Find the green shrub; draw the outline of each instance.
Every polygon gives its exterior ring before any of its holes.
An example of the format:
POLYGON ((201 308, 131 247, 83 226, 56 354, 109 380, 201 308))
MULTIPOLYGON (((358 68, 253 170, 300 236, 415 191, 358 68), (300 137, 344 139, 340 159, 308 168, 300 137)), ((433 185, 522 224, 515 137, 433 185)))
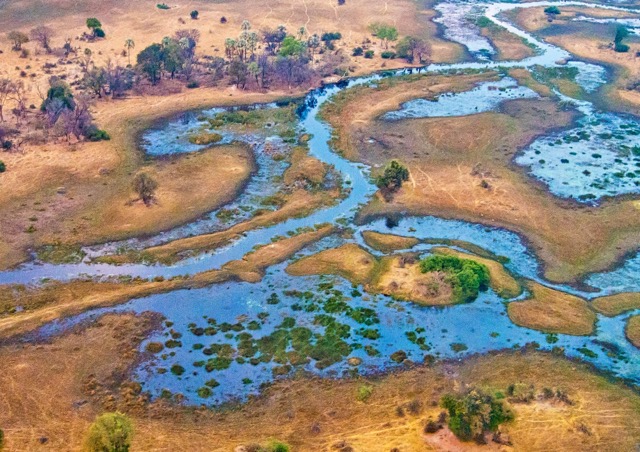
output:
POLYGON ((447 394, 442 397, 440 401, 441 407, 447 410, 449 416, 448 425, 452 432, 459 438, 464 441, 468 441, 474 439, 481 442, 486 431, 496 431, 499 425, 513 419, 513 414, 501 401, 497 400, 494 396, 486 394, 478 390, 473 389, 463 395, 457 395, 447 394))
POLYGON ((379 188, 394 191, 400 188, 403 182, 409 180, 409 172, 407 168, 394 159, 385 168, 383 174, 377 177, 375 181, 376 184, 379 188))
POLYGON ((290 452, 291 449, 289 445, 283 442, 276 440, 272 440, 268 445, 265 451, 266 452, 290 452))
POLYGON ((371 396, 373 392, 373 387, 369 385, 363 385, 365 384, 361 385, 357 388, 356 397, 356 399, 361 402, 364 402, 368 400, 371 396))
POLYGON ((167 10, 171 8, 167 5, 168 4, 163 3, 162 4, 158 4, 156 5, 158 9, 167 10))
POLYGON ((556 6, 551 6, 546 8, 545 7, 544 12, 545 14, 554 15, 560 15, 561 13, 560 9, 556 6))
POLYGON ((199 13, 197 10, 192 10, 190 14, 191 19, 196 20, 198 19, 199 13))
POLYGON ((93 125, 92 125, 85 131, 85 135, 88 140, 94 142, 105 140, 106 141, 111 140, 109 135, 105 130, 100 129, 93 125))
POLYGON ((85 441, 85 449, 91 452, 128 452, 130 448, 131 439, 133 435, 133 427, 131 422, 127 416, 118 412, 113 413, 106 413, 98 416, 89 429, 87 437, 85 441))
POLYGON ((381 53, 381 57, 384 59, 393 59, 396 57, 396 53, 392 51, 384 51, 381 53))
POLYGON ((362 56, 364 53, 364 51, 362 47, 355 47, 352 52, 352 56, 356 57, 357 56, 362 56))
POLYGON ((615 52, 624 53, 628 52, 630 48, 628 45, 621 43, 615 43, 614 48, 614 50, 615 52))
POLYGON ((2 173, 6 171, 6 166, 4 162, 2 161, 0 161, 0 173, 2 173))
POLYGON ((102 28, 96 28, 94 31, 94 35, 99 38, 103 38, 107 35, 106 34, 102 28))
POLYGON ((424 273, 436 271, 441 271, 447 273, 449 277, 449 282, 452 286, 455 299, 456 302, 466 302, 474 300, 478 295, 479 291, 483 291, 487 290, 490 280, 490 274, 488 268, 484 265, 474 261, 453 256, 432 255, 427 257, 420 262, 421 271, 424 273))
POLYGON ((366 52, 365 50, 364 57, 367 59, 372 59, 374 57, 374 53, 376 53, 372 50, 367 50, 366 52))

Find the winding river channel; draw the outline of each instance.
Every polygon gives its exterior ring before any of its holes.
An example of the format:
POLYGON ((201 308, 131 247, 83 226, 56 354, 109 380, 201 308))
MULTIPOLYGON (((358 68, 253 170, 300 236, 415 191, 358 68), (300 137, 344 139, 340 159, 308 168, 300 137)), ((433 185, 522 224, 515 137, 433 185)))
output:
MULTIPOLYGON (((165 327, 142 344, 165 343, 164 350, 138 367, 134 375, 154 397, 182 393, 187 402, 213 404, 242 399, 259 392, 261 385, 303 371, 333 377, 383 371, 399 364, 389 357, 401 350, 411 361, 452 358, 531 344, 547 351, 562 346, 567 356, 583 359, 619 376, 640 384, 640 352, 625 339, 624 323, 633 312, 612 318, 598 316, 597 333, 588 337, 549 335, 514 325, 506 315, 505 302, 489 289, 472 303, 442 308, 428 308, 382 296, 372 296, 338 277, 294 277, 285 273, 287 262, 271 267, 260 283, 229 282, 198 290, 184 290, 137 299, 116 307, 102 308, 43 326, 37 337, 55 335, 73 325, 110 312, 158 312, 166 318, 165 327), (330 340, 338 346, 330 353, 301 363, 269 352, 277 341, 285 341, 287 353, 296 351, 296 344, 330 340)), ((0 274, 0 283, 36 283, 45 279, 68 280, 80 277, 139 276, 145 278, 178 276, 216 269, 276 237, 290 235, 299 229, 324 223, 347 225, 355 231, 353 238, 330 236, 298 253, 297 257, 354 241, 379 256, 362 241, 363 230, 408 235, 423 239, 462 240, 509 259, 505 266, 515 275, 588 298, 622 292, 640 291, 640 258, 631 257, 614 271, 590 275, 586 281, 598 292, 583 292, 575 288, 551 285, 541 277, 540 265, 521 237, 510 231, 467 222, 430 217, 403 217, 396 226, 380 219, 359 226, 353 222, 357 211, 375 192, 367 166, 344 159, 330 148, 331 128, 317 117, 320 108, 339 92, 361 85, 375 85, 382 77, 399 77, 412 72, 455 74, 464 71, 512 68, 569 67, 578 72, 574 80, 587 92, 594 93, 608 80, 606 70, 598 65, 572 60, 572 55, 513 26, 502 14, 513 9, 546 6, 581 6, 627 11, 620 7, 571 2, 493 3, 442 3, 436 6, 445 37, 465 45, 474 61, 452 64, 432 64, 425 68, 392 71, 349 80, 313 90, 306 96, 297 132, 310 134, 309 153, 333 168, 348 194, 333 206, 268 227, 252 230, 228 246, 169 265, 126 264, 117 266, 93 263, 90 259, 122 248, 141 249, 183 237, 221 230, 248 218, 241 213, 229 223, 220 222, 218 210, 192 223, 149 238, 86 247, 87 258, 79 264, 30 263, 0 274), (524 39, 534 50, 534 55, 520 61, 492 61, 495 50, 465 18, 471 10, 524 39)), ((573 103, 582 115, 572 129, 539 138, 520 153, 515 162, 526 167, 532 178, 542 181, 555 196, 594 205, 603 197, 640 193, 640 187, 631 176, 620 178, 611 175, 636 173, 640 158, 619 159, 620 139, 628 146, 640 146, 640 123, 634 117, 597 110, 593 103, 557 95, 573 103), (618 140, 603 136, 605 125, 618 140), (562 138, 577 135, 579 142, 562 138)), ((536 93, 506 76, 497 81, 480 84, 469 92, 445 94, 433 101, 417 99, 384 116, 390 121, 419 117, 461 116, 492 110, 508 99, 537 98, 536 93)), ((273 176, 282 174, 287 165, 268 157, 265 148, 286 148, 284 142, 268 133, 225 134, 224 141, 241 140, 252 145, 259 170, 231 208, 253 203, 279 190, 273 176)), ((214 109, 179 117, 146 132, 142 146, 150 156, 197 151, 206 147, 189 144, 184 137, 223 109, 214 109)), ((428 254, 431 245, 421 244, 412 250, 428 254)), ((250 108, 278 108, 270 104, 250 108)))

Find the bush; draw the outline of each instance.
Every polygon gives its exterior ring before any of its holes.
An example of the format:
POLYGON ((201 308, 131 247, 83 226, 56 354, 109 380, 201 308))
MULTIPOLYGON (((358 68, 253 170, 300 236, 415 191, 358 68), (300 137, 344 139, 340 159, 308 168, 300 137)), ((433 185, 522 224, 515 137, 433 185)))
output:
POLYGON ((545 14, 554 15, 560 15, 561 13, 561 12, 557 6, 551 6, 546 8, 545 7, 544 12, 545 14))
POLYGON ((440 403, 441 407, 447 410, 449 415, 448 426, 457 437, 464 441, 475 440, 479 442, 484 442, 484 433, 487 431, 496 432, 500 424, 513 420, 513 415, 509 409, 493 396, 473 389, 464 395, 455 395, 447 394, 442 397, 440 403))
POLYGON ((158 9, 167 10, 171 8, 167 5, 168 4, 163 3, 162 4, 158 4, 156 5, 158 9))
POLYGON ((409 172, 407 168, 394 159, 385 168, 383 174, 377 177, 375 181, 376 185, 381 189, 387 190, 392 192, 395 191, 401 187, 403 182, 408 180, 409 176, 409 172))
POLYGON ((352 52, 352 56, 356 57, 357 56, 362 56, 364 53, 364 51, 362 47, 355 47, 352 52))
POLYGON ((361 402, 364 402, 368 400, 371 396, 373 392, 373 387, 369 385, 360 385, 357 389, 356 395, 356 399, 361 402))
POLYGON ((196 20, 198 19, 199 13, 197 10, 192 10, 190 14, 191 19, 196 20))
POLYGON ((455 299, 456 302, 466 302, 471 301, 477 297, 479 292, 487 290, 490 280, 490 276, 488 268, 484 265, 468 259, 463 259, 453 256, 432 255, 427 257, 420 262, 421 271, 424 273, 436 271, 441 271, 447 273, 449 277, 449 282, 452 286, 455 299))
POLYGON ((621 43, 616 43, 614 46, 614 50, 615 52, 624 53, 628 52, 630 48, 628 45, 621 43))
POLYGON ((6 171, 6 166, 4 162, 2 161, 0 161, 0 173, 2 173, 6 171))
POLYGON ((381 53, 381 57, 384 59, 393 59, 396 57, 396 53, 392 51, 384 51, 381 53))
POLYGON ((367 59, 372 59, 374 56, 374 51, 372 50, 367 50, 366 52, 365 50, 364 57, 367 59))
POLYGON ((86 138, 90 141, 95 142, 104 140, 106 141, 110 140, 110 135, 105 131, 93 125, 89 127, 85 133, 86 138))
POLYGON ((285 443, 280 441, 274 440, 269 443, 266 449, 266 452, 290 452, 290 447, 289 445, 285 443))
POLYGON ((102 28, 96 28, 94 31, 95 36, 98 38, 105 38, 106 34, 102 28))
POLYGON ((96 419, 89 429, 87 437, 85 441, 85 449, 91 452, 128 452, 133 434, 133 429, 132 424, 128 417, 121 413, 116 412, 114 413, 105 413, 96 418, 96 419))
POLYGON ((199 87, 199 83, 197 81, 193 80, 189 82, 188 82, 186 86, 188 89, 192 89, 197 88, 199 87))

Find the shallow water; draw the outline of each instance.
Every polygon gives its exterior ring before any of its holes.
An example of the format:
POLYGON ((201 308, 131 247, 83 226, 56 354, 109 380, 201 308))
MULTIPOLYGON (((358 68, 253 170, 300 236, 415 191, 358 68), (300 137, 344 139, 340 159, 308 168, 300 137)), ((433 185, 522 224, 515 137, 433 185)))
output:
MULTIPOLYGON (((490 291, 482 294, 475 302, 446 308, 427 308, 382 297, 369 297, 340 278, 316 277, 290 277, 284 271, 286 263, 271 268, 260 284, 230 282, 199 290, 181 291, 142 298, 114 308, 100 309, 45 326, 38 334, 46 336, 64 331, 69 325, 109 312, 154 310, 164 315, 171 324, 146 342, 174 340, 153 361, 141 364, 135 375, 155 397, 164 389, 185 394, 189 402, 217 403, 233 399, 243 399, 259 390, 260 384, 274 381, 273 371, 294 355, 259 359, 260 353, 253 354, 254 362, 224 361, 237 358, 238 340, 259 342, 279 329, 292 330, 281 325, 286 317, 295 318, 295 325, 309 329, 314 345, 337 333, 346 346, 343 356, 331 365, 318 370, 316 361, 296 365, 282 376, 288 376, 298 368, 323 375, 340 375, 353 372, 346 358, 361 358, 360 372, 377 372, 395 365, 389 355, 402 349, 410 360, 421 361, 427 353, 442 358, 513 347, 535 341, 543 348, 564 347, 567 355, 591 360, 599 367, 636 381, 640 376, 640 353, 625 340, 623 329, 626 315, 611 319, 599 318, 597 335, 586 338, 557 335, 549 336, 513 325, 506 315, 504 302, 490 291), (359 308, 373 308, 377 322, 369 315, 369 325, 360 324, 353 313, 359 308), (197 394, 212 377, 221 385, 211 384, 211 395, 203 398, 197 394), (192 363, 222 357, 212 363, 210 371, 192 363), (183 366, 184 372, 179 378, 169 370, 175 365, 183 366), (311 292, 310 300, 294 293, 290 291, 311 292), (596 340, 606 341, 607 354, 596 340), (357 330, 377 329, 377 334, 357 330), (210 326, 209 335, 199 331, 210 326), (204 348, 193 349, 200 342, 204 348)), ((339 91, 361 84, 376 83, 383 75, 373 75, 314 90, 307 97, 299 131, 311 134, 310 154, 335 167, 351 192, 336 205, 271 227, 251 231, 230 246, 167 266, 134 264, 115 267, 85 263, 77 265, 27 264, 16 270, 0 273, 0 283, 33 281, 43 278, 70 279, 85 274, 96 276, 123 275, 150 277, 161 275, 167 277, 215 269, 279 235, 284 236, 300 228, 326 222, 350 224, 354 231, 354 240, 362 244, 361 232, 367 229, 425 238, 469 241, 509 260, 506 265, 514 274, 542 282, 537 260, 517 233, 471 223, 428 217, 403 219, 394 227, 382 219, 359 227, 351 224, 358 209, 375 191, 366 166, 346 161, 330 149, 331 129, 315 117, 321 106, 339 91)), ((608 149, 595 163, 574 146, 588 147, 584 138, 565 147, 545 136, 521 154, 533 175, 545 181, 557 196, 579 197, 586 189, 587 179, 575 175, 575 169, 593 165, 592 178, 602 178, 625 163, 615 162, 617 148, 608 149), (543 155, 552 163, 537 167, 530 157, 543 155), (556 162, 564 154, 571 156, 568 163, 556 162)), ((423 70, 429 72, 510 67, 554 66, 571 55, 514 27, 498 16, 509 9, 537 6, 582 4, 578 2, 539 2, 525 4, 478 4, 474 7, 511 32, 527 40, 539 50, 536 55, 519 62, 487 62, 481 47, 473 51, 474 31, 462 30, 467 24, 449 2, 438 6, 453 37, 478 55, 478 61, 446 65, 431 65, 423 70), (458 15, 450 21, 446 14, 458 15)), ((503 77, 505 91, 476 87, 484 96, 469 96, 468 92, 442 97, 425 105, 408 104, 396 114, 413 109, 423 115, 458 115, 490 110, 510 96, 531 94, 524 87, 512 87, 512 81, 503 77)), ((191 119, 187 117, 148 133, 149 153, 198 152, 184 141, 184 131, 189 129, 191 119)), ((636 257, 617 270, 592 276, 586 281, 606 293, 640 289, 637 273, 640 261, 636 257)), ((623 117, 595 111, 583 100, 577 103, 585 117, 581 127, 596 131, 605 126, 627 131, 623 117), (592 124, 594 116, 608 123, 592 124)), ((593 92, 604 83, 603 69, 591 64, 571 62, 580 71, 576 80, 587 92, 593 92)), ((205 219, 175 230, 174 238, 217 226, 205 219)), ((637 192, 625 183, 609 184, 595 195, 637 192)), ((308 248, 300 255, 339 245, 344 240, 332 236, 308 248)), ((265 180, 283 169, 258 162, 265 180)), ((283 353, 295 351, 294 343, 287 343, 283 353)), ((145 244, 167 239, 161 234, 145 244)), ((428 244, 415 249, 428 254, 428 244)), ((564 290, 588 296, 566 286, 564 290)), ((403 75, 406 71, 394 71, 391 76, 403 75)), ((251 196, 251 188, 241 196, 251 196)))

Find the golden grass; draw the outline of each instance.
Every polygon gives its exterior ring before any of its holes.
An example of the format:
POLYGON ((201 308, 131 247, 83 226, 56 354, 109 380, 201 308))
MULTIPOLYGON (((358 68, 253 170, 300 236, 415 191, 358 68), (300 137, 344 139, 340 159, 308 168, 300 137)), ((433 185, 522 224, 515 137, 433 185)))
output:
MULTIPOLYGON (((565 451, 632 450, 640 439, 640 398, 637 393, 594 372, 586 365, 538 352, 507 352, 405 370, 371 379, 331 379, 305 378, 279 381, 265 390, 265 394, 236 409, 218 413, 204 409, 192 409, 159 402, 149 405, 126 380, 126 373, 139 357, 138 345, 153 324, 151 319, 124 315, 103 317, 88 327, 55 339, 49 344, 16 344, 0 348, 3 371, 0 375, 0 422, 6 434, 6 449, 19 452, 40 449, 39 438, 45 436, 52 450, 80 451, 87 428, 96 415, 105 410, 121 410, 131 415, 135 428, 132 450, 230 451, 241 445, 266 442, 273 437, 289 443, 295 451, 333 450, 342 442, 357 451, 434 450, 431 438, 422 433, 427 418, 436 418, 440 411, 436 403, 443 394, 473 386, 504 393, 508 385, 519 382, 534 385, 538 394, 545 388, 566 390, 573 405, 537 400, 529 404, 510 404, 515 413, 515 421, 503 425, 503 431, 510 436, 515 450, 561 450, 565 451), (372 397, 365 403, 356 402, 357 387, 364 383, 373 386, 372 397), (420 409, 414 414, 405 408, 416 400, 420 409), (404 407, 405 416, 397 416, 397 407, 404 407)), ((448 450, 466 450, 474 445, 457 442, 448 444, 448 450)))
POLYGON ((533 49, 525 44, 521 38, 509 32, 503 28, 495 25, 491 25, 481 29, 481 34, 489 39, 497 50, 496 61, 519 61, 534 55, 533 49))
POLYGON ((522 292, 522 287, 516 280, 505 268, 502 264, 494 260, 459 251, 449 248, 438 247, 431 250, 437 254, 442 254, 475 261, 486 266, 489 270, 490 274, 490 286, 501 298, 510 299, 519 296, 522 292))
POLYGON ((291 185, 298 181, 307 181, 316 184, 322 183, 325 179, 327 171, 326 165, 316 158, 309 156, 307 148, 298 147, 293 150, 291 158, 291 163, 284 174, 284 184, 291 185))
POLYGON ((622 293, 618 294, 596 298, 591 301, 591 306, 598 312, 610 317, 614 317, 628 311, 640 308, 640 293, 622 293))
POLYGON ((364 240, 367 245, 381 252, 388 253, 400 250, 410 249, 421 242, 417 238, 401 236, 390 234, 385 234, 372 231, 363 231, 362 234, 364 240))
POLYGON ((550 333, 558 333, 572 335, 589 335, 593 333, 596 319, 596 315, 590 308, 588 303, 581 298, 543 286, 531 281, 526 286, 531 292, 531 297, 523 301, 508 303, 508 314, 511 321, 520 326, 550 333))
POLYGON ((560 110, 552 100, 518 100, 502 103, 501 112, 490 112, 462 117, 417 119, 388 122, 376 120, 382 112, 395 109, 408 98, 427 97, 442 90, 469 88, 471 83, 489 77, 485 76, 450 77, 446 80, 428 76, 404 83, 399 81, 384 89, 359 88, 341 98, 326 111, 329 120, 335 129, 337 146, 348 158, 374 165, 382 165, 392 158, 402 161, 410 170, 410 179, 389 203, 375 198, 360 212, 359 221, 396 213, 435 216, 458 219, 506 228, 524 235, 544 264, 545 277, 555 282, 574 282, 587 273, 605 270, 636 248, 640 238, 640 218, 637 214, 640 203, 629 200, 618 200, 603 203, 600 207, 580 207, 551 195, 545 187, 526 174, 526 170, 511 163, 514 155, 535 138, 571 124, 573 113, 560 110))
POLYGON ((635 347, 640 348, 640 315, 631 316, 627 321, 625 328, 625 335, 627 338, 635 347))
POLYGON ((329 274, 341 276, 356 284, 364 284, 369 282, 371 274, 377 264, 376 258, 355 244, 346 244, 337 248, 329 249, 310 256, 305 257, 289 265, 286 270, 289 274, 296 276, 329 274))

